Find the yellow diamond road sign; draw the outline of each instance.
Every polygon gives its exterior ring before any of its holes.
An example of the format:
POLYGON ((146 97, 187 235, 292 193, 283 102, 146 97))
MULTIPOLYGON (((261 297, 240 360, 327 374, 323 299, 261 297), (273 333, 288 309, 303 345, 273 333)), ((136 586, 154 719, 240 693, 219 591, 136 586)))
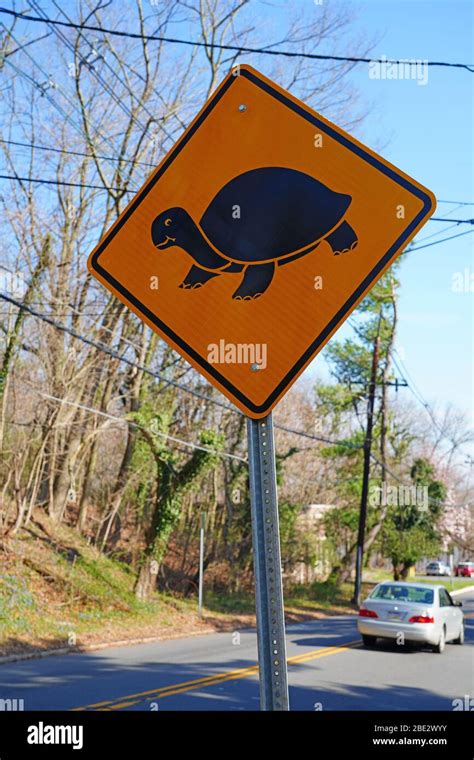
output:
POLYGON ((269 412, 432 214, 437 203, 431 192, 248 65, 240 67, 228 75, 91 254, 88 267, 96 277, 247 415, 258 419, 269 412))

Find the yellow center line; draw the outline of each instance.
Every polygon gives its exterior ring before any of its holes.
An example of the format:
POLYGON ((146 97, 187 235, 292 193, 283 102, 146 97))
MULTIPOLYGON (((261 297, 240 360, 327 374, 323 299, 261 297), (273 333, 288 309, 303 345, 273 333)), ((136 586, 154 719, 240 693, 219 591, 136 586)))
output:
MULTIPOLYGON (((153 699, 158 699, 194 690, 200 687, 207 687, 227 681, 245 678, 257 674, 259 669, 257 665, 246 667, 196 679, 124 696, 113 700, 108 700, 87 705, 83 707, 73 708, 73 711, 95 710, 99 709, 110 710, 122 709, 129 706, 137 704, 141 701, 149 701, 153 699)), ((302 663, 334 654, 341 653, 360 645, 360 640, 355 640, 343 645, 339 645, 315 650, 288 658, 286 663, 289 665, 302 663)))

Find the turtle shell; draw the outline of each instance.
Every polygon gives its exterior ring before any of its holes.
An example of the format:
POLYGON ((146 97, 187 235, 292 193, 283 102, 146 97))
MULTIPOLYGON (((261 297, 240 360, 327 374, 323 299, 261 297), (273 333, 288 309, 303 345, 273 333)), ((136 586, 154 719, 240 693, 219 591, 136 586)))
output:
POLYGON ((254 263, 282 258, 302 249, 319 240, 332 230, 343 217, 351 201, 351 196, 332 191, 323 184, 307 174, 293 169, 276 167, 265 167, 248 171, 232 179, 217 193, 200 220, 200 226, 213 246, 229 259, 247 263, 254 263))

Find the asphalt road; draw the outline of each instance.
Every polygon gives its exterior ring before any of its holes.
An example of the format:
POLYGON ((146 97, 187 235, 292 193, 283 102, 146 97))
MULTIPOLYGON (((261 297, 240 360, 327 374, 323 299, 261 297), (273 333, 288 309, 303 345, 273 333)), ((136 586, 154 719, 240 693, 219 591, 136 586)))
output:
MULTIPOLYGON (((24 710, 90 709, 98 710, 257 710, 259 706, 258 685, 256 670, 256 638, 254 630, 201 636, 7 664, 0 666, 0 699, 24 699, 24 710)), ((466 642, 464 646, 448 644, 443 655, 379 643, 376 649, 367 650, 360 645, 355 616, 342 616, 287 626, 289 668, 290 704, 292 710, 453 710, 453 700, 474 697, 474 595, 472 591, 456 597, 462 600, 466 619, 466 642)))

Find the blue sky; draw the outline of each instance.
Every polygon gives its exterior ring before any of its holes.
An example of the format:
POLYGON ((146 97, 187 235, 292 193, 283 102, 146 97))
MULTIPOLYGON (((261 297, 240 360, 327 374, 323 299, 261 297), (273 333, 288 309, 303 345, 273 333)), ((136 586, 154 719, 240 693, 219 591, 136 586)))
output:
MULTIPOLYGON (((463 69, 430 68, 426 86, 405 80, 374 80, 369 78, 367 65, 361 64, 351 75, 364 100, 371 106, 371 112, 358 132, 358 136, 371 147, 383 146, 380 152, 389 160, 432 190, 438 199, 474 202, 473 161, 474 147, 473 100, 474 75, 463 69)), ((471 274, 474 270, 472 256, 474 235, 469 235, 407 255, 400 271, 401 291, 399 310, 398 348, 416 385, 429 403, 454 403, 473 418, 473 292, 453 292, 453 275, 468 268, 471 274)), ((356 29, 380 40, 371 53, 372 57, 407 58, 474 63, 473 36, 473 4, 467 0, 373 0, 365 3, 353 2, 359 12, 356 29)), ((440 202, 435 216, 459 218, 474 218, 474 205, 457 208, 440 202)), ((421 239, 440 231, 448 225, 431 221, 419 233, 416 244, 422 245, 421 239)), ((425 241, 429 242, 470 229, 465 224, 425 241)), ((322 372, 321 359, 316 359, 308 372, 322 372)))

